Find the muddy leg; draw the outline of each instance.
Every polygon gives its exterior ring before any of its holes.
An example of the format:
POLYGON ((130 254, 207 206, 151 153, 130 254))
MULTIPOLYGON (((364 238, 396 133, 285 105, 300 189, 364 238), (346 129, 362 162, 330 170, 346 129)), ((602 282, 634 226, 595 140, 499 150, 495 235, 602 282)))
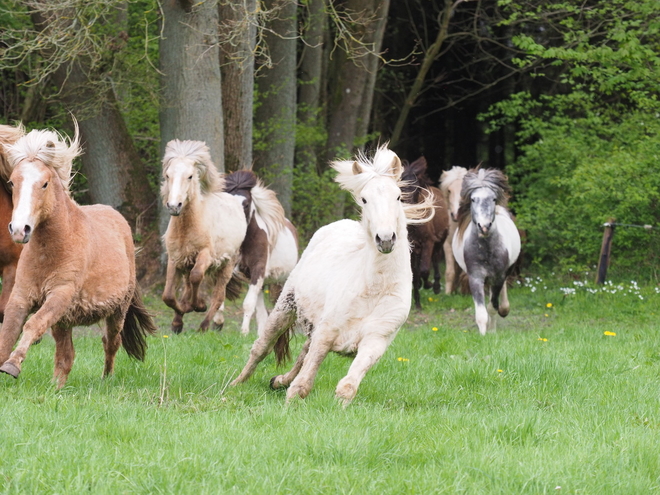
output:
POLYGON ((162 299, 166 305, 174 310, 175 314, 171 326, 171 331, 176 334, 182 333, 183 325, 183 315, 184 313, 176 299, 176 286, 177 272, 175 264, 169 259, 168 260, 166 279, 165 287, 163 292, 162 299))
POLYGON ((65 384, 72 368, 75 356, 75 352, 72 339, 72 329, 63 326, 55 325, 52 328, 52 335, 55 341, 55 364, 54 368, 53 381, 56 385, 57 389, 61 389, 65 384))
POLYGON ((305 357, 300 371, 291 383, 286 396, 288 402, 295 397, 305 398, 312 389, 318 370, 322 362, 330 351, 337 333, 326 327, 319 326, 312 335, 309 350, 305 357))
POLYGON ((204 332, 208 330, 211 320, 217 316, 216 313, 224 303, 226 292, 226 286, 232 275, 235 263, 233 260, 227 262, 220 270, 218 273, 216 282, 211 299, 211 304, 205 318, 200 325, 199 331, 204 332))
POLYGON ((356 357, 350 367, 348 373, 338 384, 336 390, 336 398, 342 401, 344 405, 348 405, 354 398, 357 392, 359 385, 366 374, 369 370, 382 356, 390 343, 389 339, 380 338, 364 339, 359 345, 356 357))
POLYGON ((310 347, 311 338, 308 338, 300 352, 292 369, 287 373, 283 375, 278 375, 272 378, 271 377, 270 385, 272 389, 287 388, 299 373, 310 347))

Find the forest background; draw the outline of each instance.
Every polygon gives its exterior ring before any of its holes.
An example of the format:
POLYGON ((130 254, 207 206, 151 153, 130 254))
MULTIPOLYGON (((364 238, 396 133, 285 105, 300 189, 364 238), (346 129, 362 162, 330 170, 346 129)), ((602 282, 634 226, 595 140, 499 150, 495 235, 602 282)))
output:
MULTIPOLYGON (((261 0, 127 0, 63 0, 59 2, 0 0, 0 123, 22 122, 28 128, 52 127, 72 135, 72 115, 78 120, 85 151, 78 164, 74 195, 80 203, 107 203, 125 214, 142 249, 138 265, 142 281, 155 281, 160 273, 160 238, 167 221, 159 201, 160 163, 165 144, 173 138, 205 140, 220 171, 253 168, 276 192, 305 243, 319 226, 353 213, 350 200, 333 184, 327 162, 388 141, 401 158, 411 161, 425 155, 432 180, 453 165, 504 168, 513 186, 512 207, 526 236, 526 261, 532 265, 567 271, 589 269, 596 263, 604 222, 611 218, 625 224, 660 225, 660 4, 655 0, 570 1, 512 0, 261 0)), ((660 267, 660 230, 620 227, 616 234, 612 253, 618 270, 635 270, 657 280, 660 267)))

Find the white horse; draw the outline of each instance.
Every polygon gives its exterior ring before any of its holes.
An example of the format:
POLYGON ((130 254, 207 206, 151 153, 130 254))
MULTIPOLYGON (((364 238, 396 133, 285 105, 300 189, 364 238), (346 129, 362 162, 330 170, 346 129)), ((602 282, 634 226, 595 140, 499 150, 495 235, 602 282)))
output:
POLYGON ((272 388, 288 387, 287 401, 297 396, 304 398, 310 392, 320 364, 330 351, 355 357, 347 375, 339 382, 335 395, 347 405, 353 399, 365 374, 381 357, 408 317, 411 302, 412 280, 409 244, 407 240, 407 224, 428 221, 433 215, 432 195, 425 203, 407 205, 401 202, 401 162, 395 153, 383 146, 378 149, 372 162, 361 156, 355 161, 336 161, 332 165, 339 175, 334 179, 345 189, 351 191, 362 212, 362 221, 341 220, 325 226, 316 232, 284 286, 281 294, 267 321, 265 331, 253 344, 248 362, 233 384, 244 382, 252 375, 256 367, 273 348, 279 361, 287 358, 293 327, 296 322, 302 326, 308 338, 292 370, 286 374, 271 379, 272 388))
POLYGON ((207 270, 215 281, 211 303, 205 318, 199 327, 201 331, 207 330, 212 319, 219 328, 225 322, 222 310, 226 294, 237 297, 237 287, 228 286, 238 259, 241 246, 246 234, 247 224, 240 198, 224 192, 224 180, 211 160, 208 148, 204 142, 172 140, 167 144, 163 161, 163 180, 161 195, 171 217, 164 239, 168 255, 167 273, 163 301, 176 312, 171 326, 174 333, 181 333, 183 326, 183 314, 193 311, 206 312, 206 304, 198 290, 207 270), (181 300, 177 302, 176 293, 177 277, 183 276, 184 288, 181 300))
POLYGON ((456 261, 467 274, 475 306, 475 319, 480 332, 483 336, 488 330, 494 331, 496 326, 496 313, 503 317, 507 316, 510 308, 507 294, 506 279, 508 270, 516 261, 520 253, 521 239, 511 215, 506 208, 509 192, 509 188, 506 176, 498 169, 481 169, 477 171, 470 171, 464 176, 458 220, 458 227, 453 239, 453 251, 456 261), (485 288, 489 288, 489 298, 488 309, 485 305, 485 288))
POLYGON ((456 286, 460 269, 457 265, 453 254, 452 243, 453 238, 458 226, 458 216, 463 179, 467 173, 467 169, 459 166, 453 166, 452 169, 443 172, 441 176, 440 189, 443 195, 447 209, 449 224, 448 235, 443 245, 446 265, 445 278, 445 294, 451 294, 456 286))
POLYGON ((244 313, 241 330, 244 335, 249 333, 251 319, 256 310, 258 334, 262 335, 268 315, 262 289, 265 284, 283 284, 298 261, 297 230, 285 216, 285 212, 274 191, 266 188, 252 171, 240 170, 225 176, 226 192, 241 198, 248 223, 247 232, 241 247, 240 261, 238 265, 242 273, 250 279, 248 290, 242 305, 244 313))

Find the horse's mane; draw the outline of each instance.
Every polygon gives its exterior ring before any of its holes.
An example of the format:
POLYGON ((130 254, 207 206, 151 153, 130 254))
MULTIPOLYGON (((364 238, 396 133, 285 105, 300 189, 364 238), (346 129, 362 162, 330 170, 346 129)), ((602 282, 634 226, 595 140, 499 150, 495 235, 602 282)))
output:
POLYGON ((7 152, 6 145, 14 144, 17 140, 25 134, 25 129, 20 123, 16 126, 0 125, 0 178, 4 184, 9 179, 12 169, 9 164, 7 157, 7 152))
POLYGON ((466 168, 458 166, 453 166, 450 170, 444 171, 441 176, 440 188, 445 196, 447 195, 449 186, 456 180, 461 180, 464 178, 468 171, 466 168))
POLYGON ((507 177, 504 173, 497 169, 470 169, 464 176, 462 185, 460 202, 457 221, 458 225, 459 239, 471 221, 471 196, 475 190, 485 187, 490 189, 496 194, 496 204, 506 209, 510 193, 510 188, 507 177))
POLYGON ((225 191, 231 194, 236 194, 242 190, 249 190, 252 197, 252 204, 254 205, 256 212, 263 221, 265 225, 266 231, 270 244, 274 246, 278 233, 285 227, 285 213, 283 208, 277 197, 275 192, 263 185, 254 172, 247 170, 241 170, 232 173, 225 177, 225 191))
POLYGON ((409 164, 405 159, 403 162, 403 171, 401 177, 402 200, 407 203, 419 202, 419 195, 422 190, 433 186, 433 181, 427 176, 427 161, 423 156, 409 164))
POLYGON ((81 154, 78 123, 74 119, 75 132, 73 140, 57 132, 49 130, 33 130, 19 138, 15 143, 4 146, 7 151, 9 166, 11 170, 20 162, 24 160, 38 160, 54 170, 68 193, 72 178, 72 161, 81 154))
MULTIPOLYGON (((399 158, 395 153, 387 148, 387 143, 378 147, 372 159, 367 158, 362 152, 358 153, 355 161, 340 160, 331 162, 331 167, 339 173, 334 180, 339 183, 342 188, 351 192, 355 200, 357 201, 361 191, 370 180, 377 177, 390 177, 400 189, 410 184, 402 179, 403 167, 399 158)), ((431 219, 435 213, 433 193, 428 192, 421 203, 402 204, 408 224, 423 223, 431 219)))
MULTIPOLYGON (((163 160, 163 177, 164 177, 173 160, 179 159, 183 158, 193 160, 199 173, 200 186, 202 194, 216 193, 225 191, 225 180, 215 166, 210 155, 209 149, 204 142, 200 141, 174 139, 167 143, 163 160)), ((166 198, 169 193, 169 186, 165 180, 161 188, 161 192, 166 198)))

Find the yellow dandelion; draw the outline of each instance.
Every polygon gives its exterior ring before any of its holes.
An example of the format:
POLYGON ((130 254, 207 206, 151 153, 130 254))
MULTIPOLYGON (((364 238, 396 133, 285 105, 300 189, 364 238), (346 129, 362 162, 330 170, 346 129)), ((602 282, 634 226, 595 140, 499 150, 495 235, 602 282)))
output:
POLYGON ((552 308, 553 306, 553 304, 551 303, 547 303, 546 306, 548 308, 552 308))
POLYGON ((435 301, 434 300, 432 297, 428 297, 428 301, 431 302, 435 301))
POLYGON ((396 359, 400 362, 407 362, 410 360, 407 358, 399 357, 396 359))
POLYGON ((437 327, 434 327, 433 326, 432 331, 437 332, 438 330, 438 328, 437 327))
POLYGON ((163 338, 169 338, 169 336, 167 335, 163 335, 163 338))
POLYGON ((605 330, 604 335, 609 336, 616 336, 616 332, 606 331, 605 330))
POLYGON ((499 373, 502 373, 504 371, 501 369, 497 369, 498 374, 499 373))
POLYGON ((547 338, 539 337, 538 340, 540 341, 547 342, 548 340, 547 338))
POLYGON ((267 289, 266 289, 263 291, 267 294, 269 294, 269 290, 267 289))
POLYGON ((547 314, 544 314, 545 317, 549 317, 549 314, 545 313, 547 314))

